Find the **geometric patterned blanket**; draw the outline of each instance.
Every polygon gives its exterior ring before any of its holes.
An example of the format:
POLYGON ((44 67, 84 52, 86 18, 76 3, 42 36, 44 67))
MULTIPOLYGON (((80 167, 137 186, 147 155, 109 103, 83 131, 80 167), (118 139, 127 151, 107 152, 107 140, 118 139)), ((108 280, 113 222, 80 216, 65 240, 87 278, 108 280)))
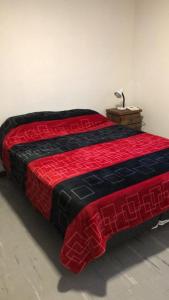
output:
POLYGON ((79 272, 91 261, 104 253, 107 241, 116 233, 134 227, 147 221, 156 216, 169 210, 169 140, 164 138, 122 126, 108 120, 103 116, 92 110, 77 109, 59 112, 39 112, 8 118, 0 128, 0 151, 3 164, 8 173, 21 187, 32 204, 42 215, 56 226, 63 236, 64 240, 61 252, 61 263, 73 272, 79 272))

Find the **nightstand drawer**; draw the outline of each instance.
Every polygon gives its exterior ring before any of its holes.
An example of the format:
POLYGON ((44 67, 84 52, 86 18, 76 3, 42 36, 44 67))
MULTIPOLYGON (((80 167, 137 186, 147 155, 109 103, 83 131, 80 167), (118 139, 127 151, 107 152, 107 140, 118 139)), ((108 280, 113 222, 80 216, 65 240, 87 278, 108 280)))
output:
POLYGON ((142 123, 138 123, 134 124, 130 124, 126 125, 127 127, 137 130, 141 130, 142 128, 142 123))
POLYGON ((120 124, 125 125, 130 124, 141 123, 142 119, 143 118, 139 115, 141 114, 134 114, 132 115, 125 115, 120 117, 120 124))

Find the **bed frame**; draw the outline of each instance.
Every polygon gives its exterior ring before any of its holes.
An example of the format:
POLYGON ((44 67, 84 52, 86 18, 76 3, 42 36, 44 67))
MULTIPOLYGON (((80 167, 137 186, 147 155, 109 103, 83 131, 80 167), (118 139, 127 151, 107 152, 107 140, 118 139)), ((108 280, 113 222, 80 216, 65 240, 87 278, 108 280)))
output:
POLYGON ((2 170, 0 172, 0 178, 3 177, 7 176, 6 175, 6 171, 2 170))
POLYGON ((2 166, 1 159, 0 160, 0 178, 6 176, 6 172, 2 166))

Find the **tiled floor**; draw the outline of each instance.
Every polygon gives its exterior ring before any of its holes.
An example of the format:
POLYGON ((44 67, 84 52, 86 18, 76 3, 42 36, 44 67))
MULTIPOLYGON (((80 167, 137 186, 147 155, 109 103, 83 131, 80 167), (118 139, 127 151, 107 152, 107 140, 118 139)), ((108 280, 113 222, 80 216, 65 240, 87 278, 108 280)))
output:
POLYGON ((44 300, 67 299, 71 300, 92 299, 144 300, 148 299, 159 300, 169 299, 169 224, 156 231, 148 232, 122 245, 117 248, 113 248, 110 242, 106 255, 94 262, 81 274, 75 275, 64 269, 59 262, 59 252, 62 242, 61 238, 55 229, 42 218, 31 206, 21 193, 11 183, 7 178, 0 178, 0 300, 44 300))

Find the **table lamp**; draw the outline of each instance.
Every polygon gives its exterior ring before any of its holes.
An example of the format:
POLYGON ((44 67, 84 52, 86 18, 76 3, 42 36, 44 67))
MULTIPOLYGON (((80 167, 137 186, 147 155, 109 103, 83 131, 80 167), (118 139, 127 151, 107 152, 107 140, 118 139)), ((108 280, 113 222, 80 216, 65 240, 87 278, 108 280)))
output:
POLYGON ((123 91, 123 89, 122 89, 115 91, 114 95, 118 98, 123 98, 123 106, 121 107, 117 107, 117 109, 121 110, 125 110, 126 109, 125 104, 125 97, 123 91))

